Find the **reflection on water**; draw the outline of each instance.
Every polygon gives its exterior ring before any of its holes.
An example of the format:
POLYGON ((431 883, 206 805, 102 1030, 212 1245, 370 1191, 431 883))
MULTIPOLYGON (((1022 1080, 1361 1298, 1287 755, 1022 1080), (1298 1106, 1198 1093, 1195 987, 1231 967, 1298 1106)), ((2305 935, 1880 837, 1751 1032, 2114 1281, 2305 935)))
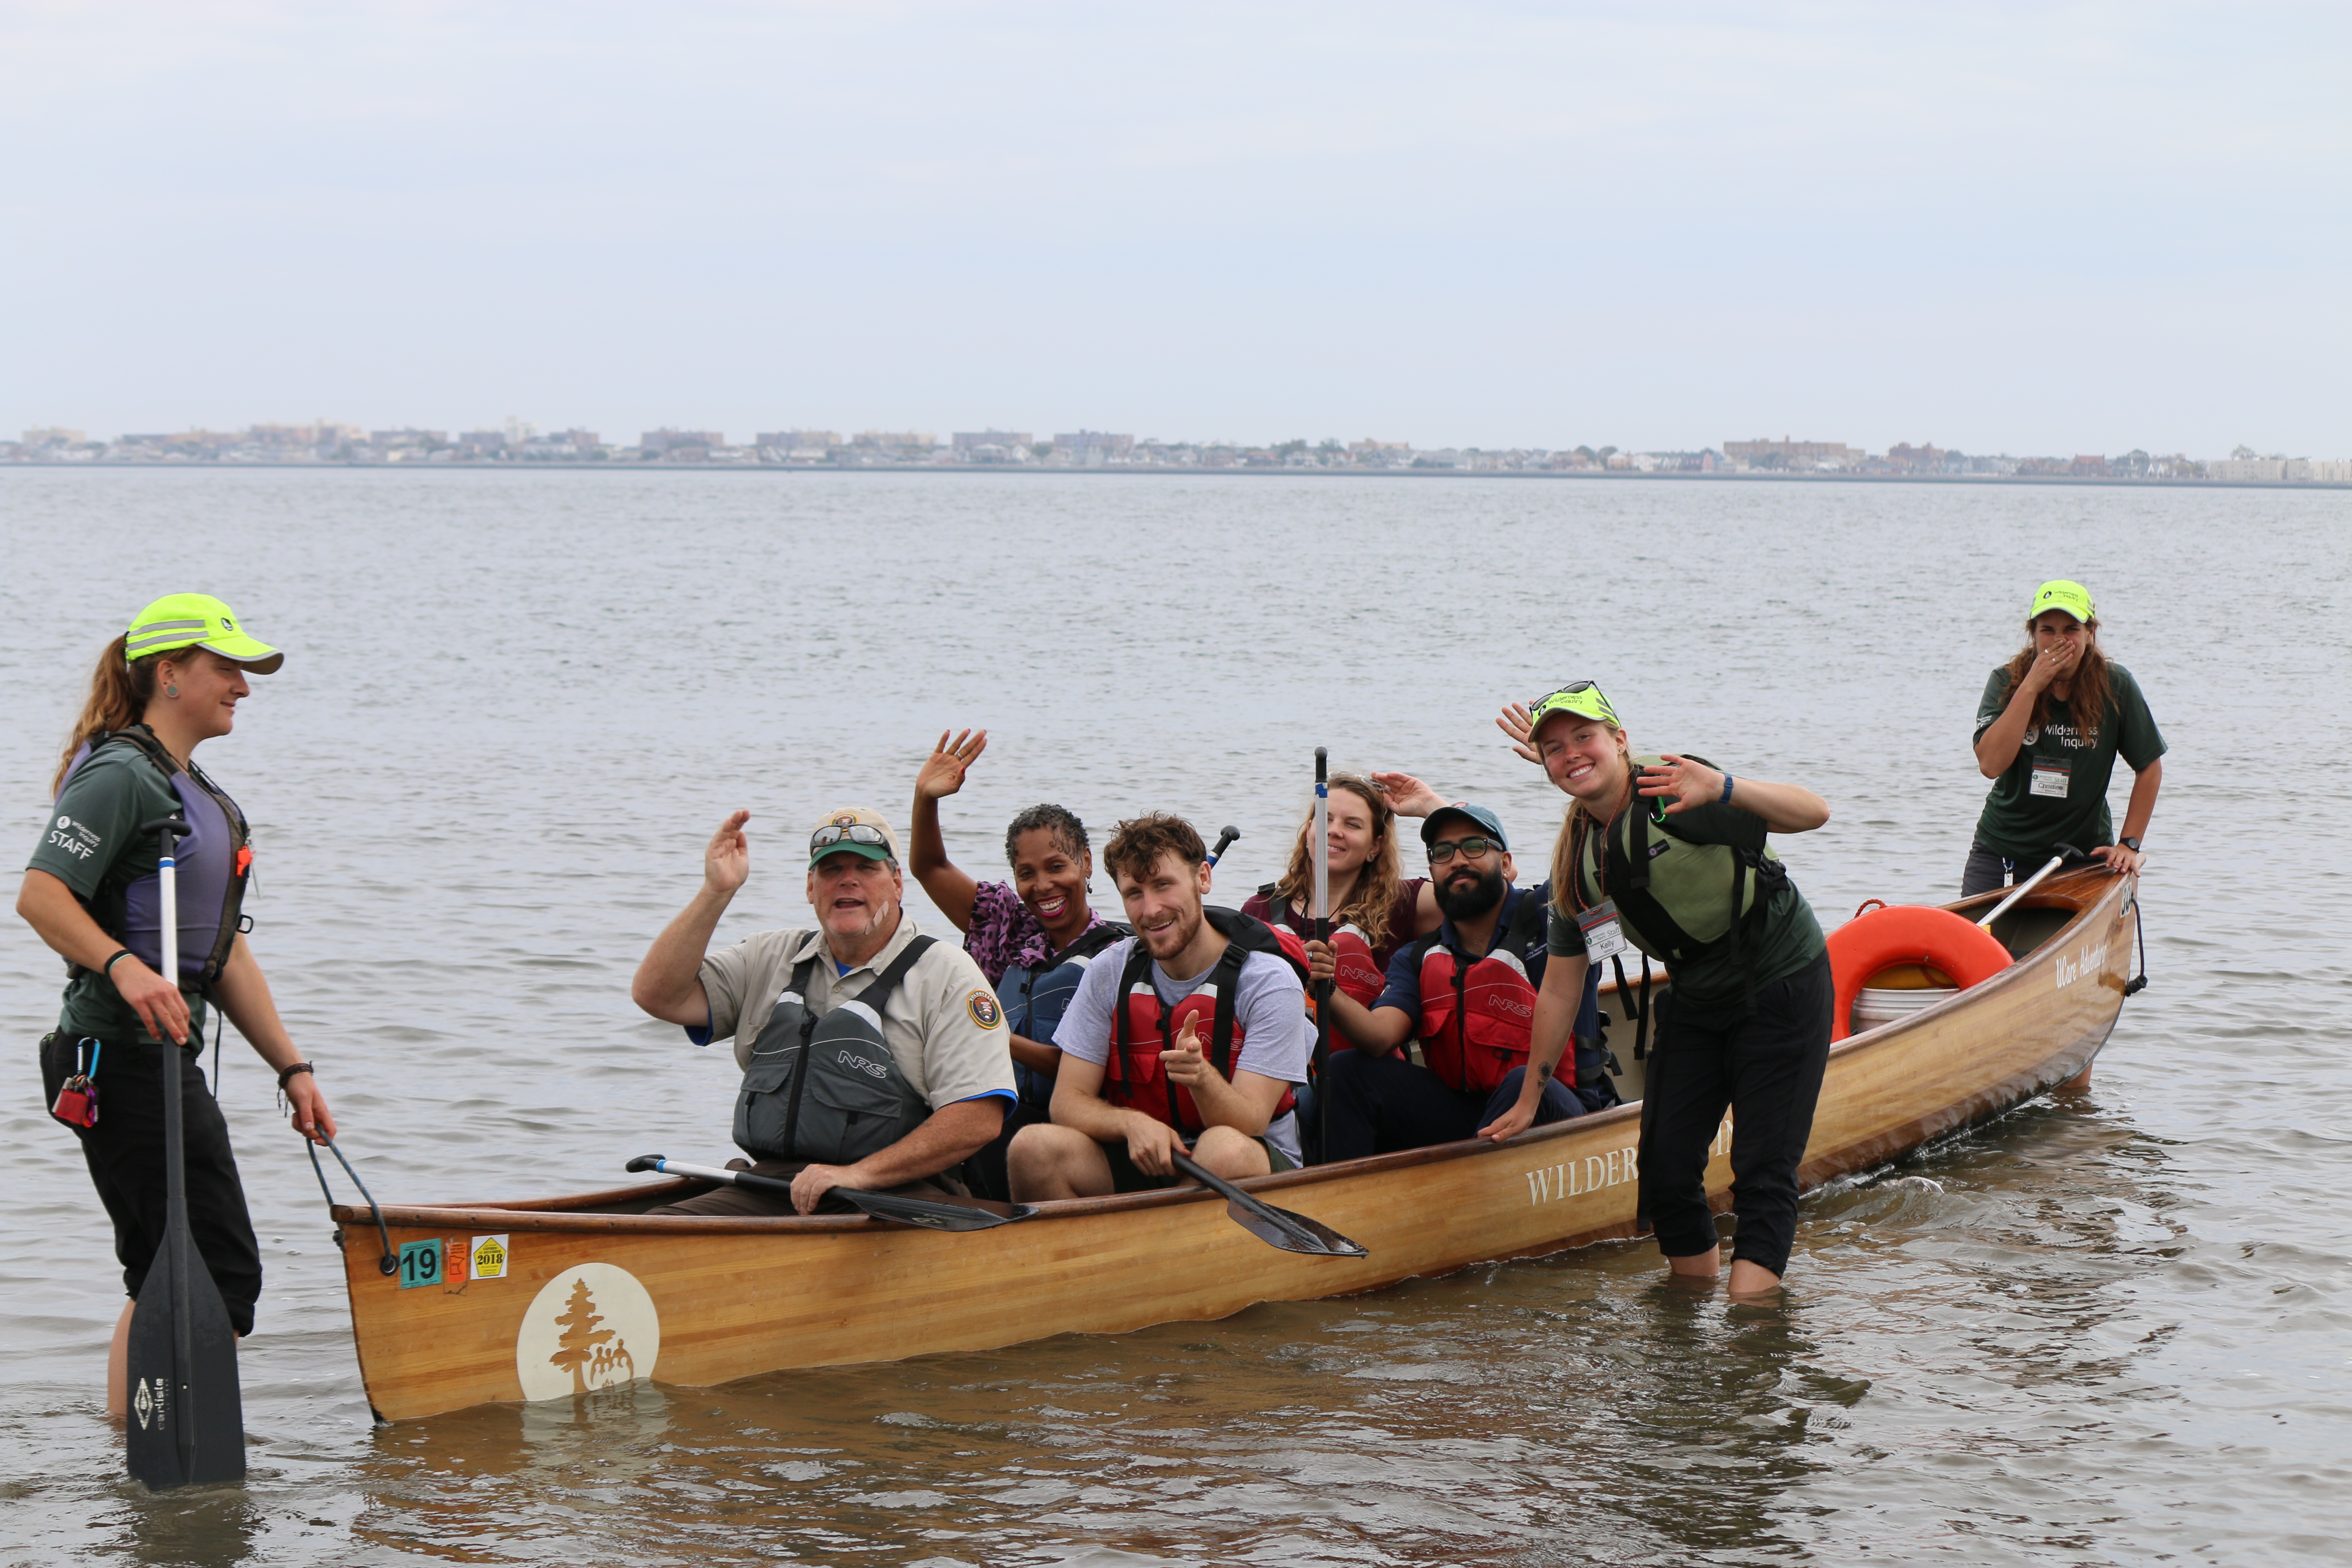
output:
MULTIPOLYGON (((1789 848, 1796 879, 1832 922, 1863 900, 1949 897, 1981 789, 1965 749, 1978 689, 2014 637, 2013 600, 2044 575, 2091 579, 2173 745, 2146 889, 2152 988, 2133 1000, 2087 1093, 2056 1097, 1806 1201, 1787 1303, 1759 1309, 1666 1287, 1648 1249, 1624 1243, 1206 1323, 692 1389, 644 1384, 371 1429, 318 1193, 258 1068, 230 1056, 223 1089, 268 1268, 258 1333, 243 1349, 252 1479, 240 1491, 149 1499, 127 1484, 95 1396, 116 1290, 100 1215, 70 1145, 33 1104, 30 1044, 56 1006, 57 966, 20 934, 0 944, 0 994, 26 1050, 0 1132, 18 1158, 0 1252, 0 1561, 225 1563, 2303 1563, 2340 1559, 2352 1516, 2344 1345, 2352 1341, 2352 1230, 2331 1200, 2352 1167, 2343 755, 2352 745, 2346 497, 2076 489, 819 476, 58 473, 0 472, 0 614, 45 632, 0 647, 20 723, 0 731, 0 784, 27 826, 89 655, 128 607, 158 529, 199 530, 239 566, 231 601, 294 653, 205 760, 255 817, 262 873, 255 941, 370 1184, 388 1200, 516 1196, 612 1185, 623 1150, 723 1155, 731 1064, 635 1016, 625 980, 646 939, 687 896, 708 827, 734 805, 753 809, 754 879, 721 935, 800 917, 787 844, 802 822, 848 798, 901 812, 921 750, 945 723, 987 723, 992 751, 947 814, 950 850, 983 873, 1013 811, 1054 797, 1096 826, 1161 804, 1244 830, 1221 888, 1231 900, 1279 868, 1316 742, 1344 764, 1407 767, 1543 844, 1559 797, 1496 742, 1493 702, 1564 676, 1601 678, 1643 743, 1685 744, 1822 789, 1837 816, 1789 848), (1449 612, 1426 578, 1430 538, 1483 542, 1503 562, 1473 614, 1449 612), (355 647, 348 615, 393 583, 414 624, 355 647), (2279 635, 2181 637, 2252 598, 2279 635), (889 569, 852 584, 810 567, 845 548, 889 569), (1298 562, 1319 551, 1350 592, 1301 595, 1298 562), (1704 673, 1671 687, 1643 673, 1656 645, 1704 673)), ((551 1302, 546 1338, 559 1387, 604 1377, 639 1339, 593 1282, 589 1311, 551 1302)))

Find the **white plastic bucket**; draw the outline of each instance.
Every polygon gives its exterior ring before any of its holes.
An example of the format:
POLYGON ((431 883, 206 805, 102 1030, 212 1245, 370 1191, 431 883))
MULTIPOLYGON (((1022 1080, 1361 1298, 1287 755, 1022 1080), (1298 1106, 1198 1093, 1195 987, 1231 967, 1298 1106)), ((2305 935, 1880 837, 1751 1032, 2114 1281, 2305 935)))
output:
POLYGON ((1934 987, 1895 989, 1864 987, 1858 994, 1852 1011, 1851 1029, 1855 1034, 1907 1017, 1958 994, 1956 987, 1934 987))

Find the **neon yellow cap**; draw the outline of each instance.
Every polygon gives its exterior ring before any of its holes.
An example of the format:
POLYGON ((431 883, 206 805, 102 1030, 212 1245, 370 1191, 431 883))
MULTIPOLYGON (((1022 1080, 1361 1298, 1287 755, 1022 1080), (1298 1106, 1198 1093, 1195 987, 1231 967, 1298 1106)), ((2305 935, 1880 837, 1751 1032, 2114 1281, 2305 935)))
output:
POLYGON ((1594 682, 1578 681, 1567 685, 1538 700, 1531 707, 1529 721, 1530 736, 1550 714, 1567 712, 1604 722, 1613 728, 1623 728, 1614 709, 1594 682))
POLYGON ((2079 622, 2087 623, 2095 618, 2095 607, 2089 591, 2078 583, 2063 580, 2054 580, 2042 584, 2036 593, 2029 616, 2030 621, 2049 610, 2062 611, 2072 616, 2079 622))
POLYGON ((267 674, 276 672, 285 660, 283 652, 257 640, 241 629, 237 617, 225 603, 207 595, 181 593, 158 599, 141 611, 125 632, 125 649, 128 661, 194 645, 234 660, 251 672, 267 674))

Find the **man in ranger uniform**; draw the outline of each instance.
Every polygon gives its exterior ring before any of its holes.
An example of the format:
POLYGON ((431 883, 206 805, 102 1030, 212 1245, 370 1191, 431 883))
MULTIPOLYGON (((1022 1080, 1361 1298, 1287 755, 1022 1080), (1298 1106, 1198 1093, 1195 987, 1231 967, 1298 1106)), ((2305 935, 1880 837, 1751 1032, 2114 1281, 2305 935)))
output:
POLYGON ((1015 1091, 1002 1009, 973 960, 959 948, 919 934, 903 911, 898 844, 884 817, 868 808, 829 812, 810 835, 806 894, 818 917, 817 929, 762 930, 716 953, 707 952, 719 920, 749 875, 748 811, 732 813, 706 847, 703 888, 654 942, 634 979, 632 997, 650 1016, 682 1026, 698 1045, 731 1033, 743 1078, 733 1133, 755 1173, 793 1183, 790 1201, 730 1185, 650 1212, 716 1215, 851 1212, 832 1188, 936 1196, 961 1194, 954 1168, 996 1137, 1015 1091))
POLYGON ((1136 935, 1111 945, 1088 964, 1059 1022, 1053 1043, 1064 1053, 1051 1103, 1052 1122, 1023 1128, 1011 1145, 1008 1163, 1015 1201, 1099 1195, 1175 1184, 1174 1156, 1187 1152, 1213 1174, 1235 1180, 1297 1167, 1301 1157, 1292 1090, 1307 1078, 1314 1037, 1305 1011, 1302 957, 1290 957, 1277 934, 1253 918, 1202 904, 1213 882, 1205 845, 1190 824, 1170 814, 1120 822, 1103 854, 1136 935))
MULTIPOLYGON (((1572 1025, 1577 1045, 1575 1083, 1546 1080, 1528 1125, 1540 1125, 1574 1117, 1614 1100, 1597 1042, 1597 978, 1582 973, 1576 1015, 1541 990, 1546 968, 1546 899, 1540 891, 1510 886, 1516 869, 1499 818, 1484 807, 1459 802, 1432 810, 1421 828, 1443 921, 1439 930, 1400 950, 1391 963, 1385 989, 1370 1008, 1336 989, 1331 997, 1334 1026, 1356 1048, 1333 1053, 1327 1074, 1328 1160, 1342 1160, 1470 1138, 1497 1122, 1517 1103, 1536 1029, 1572 1025), (1417 1037, 1423 1063, 1412 1063, 1400 1048, 1417 1037)), ((1330 960, 1318 953, 1314 973, 1320 979, 1330 960)))

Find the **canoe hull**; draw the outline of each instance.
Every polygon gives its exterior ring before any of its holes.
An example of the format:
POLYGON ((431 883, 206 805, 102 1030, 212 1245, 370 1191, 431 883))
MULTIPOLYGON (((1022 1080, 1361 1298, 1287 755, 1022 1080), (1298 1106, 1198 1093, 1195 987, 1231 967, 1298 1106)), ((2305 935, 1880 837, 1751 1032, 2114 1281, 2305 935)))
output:
MULTIPOLYGON (((994 1349, 1066 1332, 1123 1332, 1166 1321, 1221 1319, 1261 1301, 1342 1296, 1493 1258, 1534 1255, 1633 1233, 1638 1105, 1528 1132, 1507 1145, 1454 1144, 1260 1179, 1251 1189, 1366 1244, 1364 1259, 1303 1257, 1269 1248, 1226 1218, 1223 1203, 1196 1189, 1054 1205, 1024 1223, 954 1235, 852 1218, 704 1219, 608 1212, 695 1189, 684 1182, 523 1204, 386 1208, 394 1254, 441 1252, 441 1278, 419 1281, 420 1265, 386 1277, 370 1211, 337 1205, 355 1337, 370 1401, 382 1418, 400 1420, 488 1402, 558 1396, 644 1377, 696 1386, 783 1369, 994 1349), (500 1275, 470 1267, 478 1238, 491 1238, 500 1275)), ((2115 1024, 2129 968, 2129 880, 2094 873, 2048 884, 2036 903, 2072 914, 2066 927, 2009 971, 1948 1002, 1835 1047, 1801 1173, 1806 1185, 1873 1165, 2073 1078, 2089 1065, 2115 1024)), ((1710 1197, 1728 1203, 1730 1126, 1725 1123, 1706 1172, 1710 1197)))

